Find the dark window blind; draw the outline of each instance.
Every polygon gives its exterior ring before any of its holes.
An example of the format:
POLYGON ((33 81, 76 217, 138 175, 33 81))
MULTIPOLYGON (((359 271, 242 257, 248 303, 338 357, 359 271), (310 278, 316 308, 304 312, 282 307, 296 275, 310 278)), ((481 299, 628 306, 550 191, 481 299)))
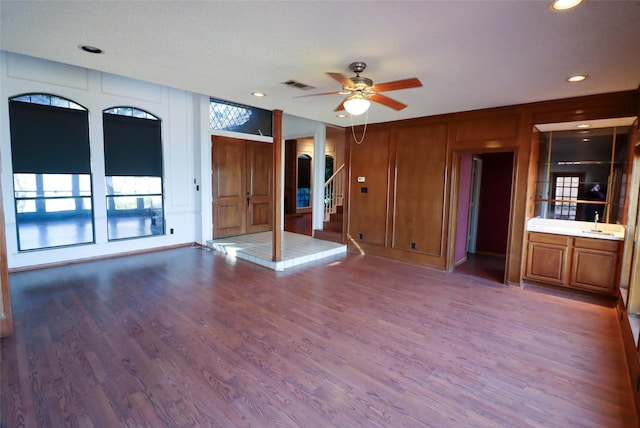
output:
POLYGON ((109 114, 105 113, 103 116, 105 160, 105 176, 162 176, 162 154, 161 131, 161 121, 109 114))
POLYGON ((79 110, 15 101, 9 101, 11 145, 13 168, 13 173, 90 174, 90 154, 88 116, 87 111, 79 110))

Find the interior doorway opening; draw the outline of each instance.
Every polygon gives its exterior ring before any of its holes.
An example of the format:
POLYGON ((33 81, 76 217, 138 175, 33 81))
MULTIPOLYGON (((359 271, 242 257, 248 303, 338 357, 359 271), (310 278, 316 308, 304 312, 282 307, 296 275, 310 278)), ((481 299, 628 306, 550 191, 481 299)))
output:
POLYGON ((314 138, 309 137, 285 140, 285 152, 284 202, 284 231, 312 236, 312 220, 314 184, 313 179, 314 138))
POLYGON ((514 159, 514 152, 464 153, 460 155, 460 172, 458 186, 458 214, 457 218, 454 269, 472 276, 482 277, 504 283, 505 279, 513 181, 514 159))

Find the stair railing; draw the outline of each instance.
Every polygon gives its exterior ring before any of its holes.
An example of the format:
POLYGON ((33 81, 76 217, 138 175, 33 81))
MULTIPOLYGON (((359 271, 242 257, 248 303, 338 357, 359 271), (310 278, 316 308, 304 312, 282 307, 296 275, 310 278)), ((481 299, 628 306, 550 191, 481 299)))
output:
POLYGON ((342 206, 344 201, 344 182, 345 178, 344 167, 343 163, 325 183, 324 188, 324 220, 328 221, 331 213, 335 213, 338 206, 342 206))

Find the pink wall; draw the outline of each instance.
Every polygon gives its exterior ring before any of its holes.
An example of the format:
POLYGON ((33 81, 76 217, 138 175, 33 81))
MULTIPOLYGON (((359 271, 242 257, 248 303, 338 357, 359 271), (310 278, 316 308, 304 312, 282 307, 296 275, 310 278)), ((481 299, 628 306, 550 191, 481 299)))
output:
POLYGON ((513 164, 513 153, 494 153, 481 155, 483 162, 479 204, 478 223, 476 243, 476 252, 501 255, 506 255, 509 224, 510 205, 513 164))
POLYGON ((461 157, 460 176, 457 225, 455 255, 455 264, 461 261, 466 257, 467 249, 467 242, 470 200, 473 158, 473 154, 463 154, 461 157))

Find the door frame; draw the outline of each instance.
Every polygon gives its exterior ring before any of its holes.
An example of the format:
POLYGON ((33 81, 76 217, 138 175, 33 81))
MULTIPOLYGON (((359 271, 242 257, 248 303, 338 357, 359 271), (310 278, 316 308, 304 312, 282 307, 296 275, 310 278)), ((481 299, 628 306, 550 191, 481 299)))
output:
POLYGON ((477 226, 479 211, 480 191, 482 179, 482 159, 474 154, 472 157, 471 190, 467 234, 467 252, 475 255, 477 232, 477 226))
POLYGON ((458 211, 460 194, 461 174, 461 163, 463 154, 479 155, 493 153, 512 153, 513 158, 509 215, 506 253, 503 283, 509 285, 509 270, 511 258, 511 253, 512 239, 514 224, 514 208, 517 184, 516 179, 518 171, 518 161, 519 151, 518 147, 511 147, 507 146, 496 149, 454 149, 452 152, 452 168, 450 210, 449 219, 447 243, 447 255, 445 263, 445 271, 452 272, 455 268, 455 250, 457 233, 458 211))

